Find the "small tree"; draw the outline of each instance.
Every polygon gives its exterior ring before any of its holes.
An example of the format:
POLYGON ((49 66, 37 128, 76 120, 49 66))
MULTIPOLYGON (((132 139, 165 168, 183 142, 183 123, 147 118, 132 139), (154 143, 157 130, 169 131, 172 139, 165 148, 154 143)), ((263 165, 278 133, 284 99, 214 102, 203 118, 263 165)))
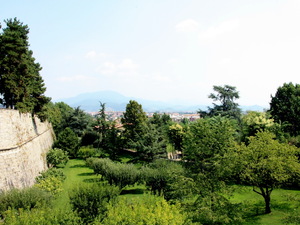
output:
POLYGON ((47 153, 46 158, 47 159, 48 167, 57 167, 60 163, 60 165, 65 166, 69 159, 67 153, 61 149, 55 148, 53 149, 52 149, 47 153))
POLYGON ((70 202, 72 207, 78 214, 82 218, 85 223, 83 224, 87 224, 93 221, 97 216, 103 218, 104 214, 107 210, 109 202, 117 197, 120 193, 118 188, 113 186, 106 185, 100 184, 102 185, 96 184, 84 184, 86 185, 81 185, 71 191, 70 196, 70 202))
POLYGON ((300 165, 296 156, 297 148, 288 144, 280 143, 276 140, 274 140, 275 135, 267 132, 260 132, 254 137, 249 137, 249 146, 242 145, 240 152, 240 161, 243 165, 241 171, 242 178, 253 185, 253 191, 263 197, 265 202, 265 212, 266 214, 271 212, 270 201, 271 203, 271 194, 274 189, 286 185, 296 174, 299 175, 300 171, 300 165))
POLYGON ((58 138, 55 144, 55 147, 59 148, 67 152, 68 152, 71 157, 76 157, 79 145, 79 140, 77 136, 71 129, 71 128, 68 127, 63 130, 63 131, 59 133, 58 138))

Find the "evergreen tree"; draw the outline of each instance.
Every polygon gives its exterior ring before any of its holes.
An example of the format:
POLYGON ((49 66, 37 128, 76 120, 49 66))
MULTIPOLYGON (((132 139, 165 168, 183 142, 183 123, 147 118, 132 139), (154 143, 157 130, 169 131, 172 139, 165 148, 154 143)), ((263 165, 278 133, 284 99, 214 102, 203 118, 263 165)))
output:
POLYGON ((127 141, 128 142, 135 142, 143 132, 146 125, 147 119, 147 117, 145 113, 142 108, 142 105, 141 105, 137 102, 133 100, 130 100, 126 107, 126 110, 121 121, 125 129, 125 134, 124 134, 127 141))
POLYGON ((212 93, 208 96, 215 102, 220 102, 220 104, 213 103, 214 107, 208 107, 208 111, 204 111, 200 110, 198 112, 202 117, 209 116, 209 117, 221 115, 219 116, 227 116, 231 118, 238 119, 240 118, 241 111, 238 104, 234 102, 237 99, 239 99, 239 94, 235 87, 228 85, 224 85, 223 87, 221 86, 213 86, 213 91, 214 89, 215 93, 212 93))
POLYGON ((6 20, 5 19, 6 27, 2 29, 2 33, 0 35, 0 103, 7 108, 17 109, 23 112, 29 112, 38 114, 43 119, 45 118, 45 114, 43 114, 43 106, 50 101, 50 98, 43 95, 46 89, 42 78, 39 73, 42 68, 39 63, 36 63, 31 50, 29 50, 29 45, 28 38, 29 28, 18 20, 15 18, 6 20))

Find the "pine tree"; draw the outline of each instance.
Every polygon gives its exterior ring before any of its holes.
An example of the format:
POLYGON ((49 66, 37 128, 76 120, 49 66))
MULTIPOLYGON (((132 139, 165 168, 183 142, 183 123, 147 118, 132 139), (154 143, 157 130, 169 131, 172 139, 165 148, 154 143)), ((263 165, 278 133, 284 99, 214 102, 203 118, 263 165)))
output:
POLYGON ((43 117, 43 106, 50 101, 50 98, 43 95, 46 89, 42 78, 39 73, 42 68, 39 63, 36 63, 31 50, 29 50, 29 44, 28 40, 29 28, 18 20, 15 18, 3 21, 6 23, 6 27, 2 29, 2 33, 0 35, 0 103, 7 108, 16 109, 20 110, 22 112, 29 112, 38 114, 41 117, 43 117))

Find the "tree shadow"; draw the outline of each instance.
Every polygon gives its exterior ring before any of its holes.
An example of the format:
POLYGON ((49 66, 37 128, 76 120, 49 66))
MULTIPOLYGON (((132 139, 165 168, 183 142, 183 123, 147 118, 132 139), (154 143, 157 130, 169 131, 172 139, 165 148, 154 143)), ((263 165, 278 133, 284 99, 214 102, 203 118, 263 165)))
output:
POLYGON ((131 194, 144 194, 144 189, 138 188, 137 189, 123 190, 121 191, 120 195, 131 194))
POLYGON ((89 168, 84 164, 75 164, 77 165, 70 166, 70 168, 89 168))
POLYGON ((88 183, 97 183, 101 182, 101 179, 99 178, 87 178, 89 179, 84 179, 83 182, 88 183))
POLYGON ((96 174, 92 172, 88 172, 86 173, 81 173, 77 175, 79 176, 92 176, 96 174))

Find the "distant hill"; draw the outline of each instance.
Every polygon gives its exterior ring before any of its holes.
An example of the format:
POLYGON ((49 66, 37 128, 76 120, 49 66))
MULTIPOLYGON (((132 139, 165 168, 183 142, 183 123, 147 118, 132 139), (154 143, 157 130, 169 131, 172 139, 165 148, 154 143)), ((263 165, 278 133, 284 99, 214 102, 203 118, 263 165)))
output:
MULTIPOLYGON (((99 111, 100 106, 100 102, 106 103, 106 110, 113 111, 125 111, 127 105, 130 100, 134 100, 143 106, 144 111, 149 112, 196 112, 200 109, 204 110, 207 109, 207 105, 191 105, 177 104, 159 101, 155 101, 142 99, 133 97, 128 97, 121 94, 117 92, 111 91, 98 91, 100 92, 83 93, 77 96, 69 98, 61 99, 54 102, 58 102, 62 101, 66 103, 72 107, 76 107, 80 106, 80 108, 88 112, 94 112, 99 111)), ((251 110, 256 111, 263 111, 264 108, 260 106, 244 106, 246 107, 241 107, 243 111, 251 110)))

